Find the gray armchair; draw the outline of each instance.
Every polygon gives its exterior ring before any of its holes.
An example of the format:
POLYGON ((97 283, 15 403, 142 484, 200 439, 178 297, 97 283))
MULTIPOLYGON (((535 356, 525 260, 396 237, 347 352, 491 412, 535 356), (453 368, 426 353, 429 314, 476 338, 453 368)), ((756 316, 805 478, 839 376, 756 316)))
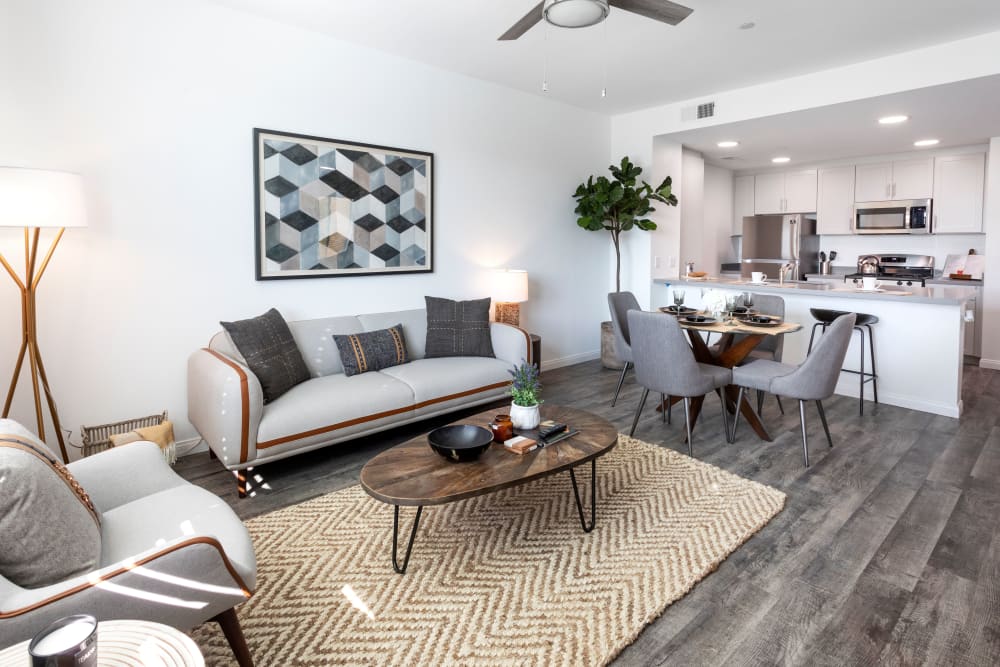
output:
POLYGON ((806 401, 815 401, 829 446, 833 446, 822 402, 834 393, 855 323, 854 313, 847 313, 835 319, 827 332, 801 365, 795 366, 767 360, 757 360, 733 370, 733 383, 739 385, 736 415, 731 439, 735 440, 739 419, 739 407, 743 402, 744 388, 761 390, 799 400, 799 410, 804 462, 805 466, 810 466, 805 409, 806 401))
POLYGON ((608 300, 615 340, 616 351, 621 360, 625 362, 612 402, 611 407, 615 406, 629 368, 633 365, 633 359, 629 326, 627 315, 629 311, 641 309, 637 300, 633 293, 625 291, 609 293, 608 300))
MULTIPOLYGON (((688 454, 693 455, 691 428, 691 398, 700 397, 726 386, 732 382, 732 371, 726 368, 697 362, 680 326, 675 317, 665 314, 630 311, 628 317, 637 382, 644 388, 632 424, 630 435, 634 432, 649 392, 654 391, 664 396, 678 396, 684 399, 688 454)), ((728 440, 728 424, 724 395, 719 391, 722 407, 723 425, 728 440)))
MULTIPOLYGON (((0 647, 26 640, 52 621, 68 614, 87 613, 99 619, 136 619, 160 622, 186 631, 210 619, 219 622, 241 667, 253 665, 234 608, 251 596, 256 586, 256 562, 252 543, 244 524, 220 498, 182 479, 169 468, 156 444, 140 441, 94 455, 66 466, 90 497, 100 516, 100 560, 96 568, 63 581, 26 589, 0 575, 0 647)), ((12 437, 40 444, 30 434, 17 433, 12 437)))

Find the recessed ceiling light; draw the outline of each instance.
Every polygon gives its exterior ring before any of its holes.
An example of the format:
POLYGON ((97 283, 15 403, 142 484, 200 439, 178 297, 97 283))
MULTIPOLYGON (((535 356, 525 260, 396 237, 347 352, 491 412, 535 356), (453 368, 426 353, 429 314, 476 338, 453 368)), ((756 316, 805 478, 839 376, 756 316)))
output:
POLYGON ((892 115, 879 118, 878 122, 883 125, 898 124, 907 121, 909 117, 906 115, 892 115))
POLYGON ((716 144, 720 148, 731 148, 739 146, 739 141, 726 140, 728 141, 721 141, 716 144))
POLYGON ((772 162, 775 163, 786 163, 790 161, 790 157, 782 156, 778 156, 780 157, 776 157, 772 158, 772 162))
POLYGON ((739 29, 743 30, 747 30, 751 29, 755 27, 755 23, 753 22, 745 22, 739 26, 739 29))
POLYGON ((939 143, 939 139, 926 139, 922 140, 914 141, 914 146, 921 147, 933 146, 939 143))

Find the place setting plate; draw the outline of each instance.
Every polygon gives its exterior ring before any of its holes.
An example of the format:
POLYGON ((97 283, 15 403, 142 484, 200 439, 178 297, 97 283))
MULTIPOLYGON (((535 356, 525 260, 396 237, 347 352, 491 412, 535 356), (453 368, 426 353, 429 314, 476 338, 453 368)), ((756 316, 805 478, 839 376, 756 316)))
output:
POLYGON ((661 312, 673 315, 692 315, 697 313, 697 309, 687 306, 680 306, 673 305, 669 306, 661 307, 659 309, 661 312))
POLYGON ((782 325, 782 319, 776 317, 757 315, 752 315, 738 318, 739 323, 749 326, 760 327, 774 327, 782 325))
POLYGON ((679 320, 686 324, 697 326, 709 326, 714 324, 718 321, 714 318, 709 316, 691 314, 679 317, 679 320))

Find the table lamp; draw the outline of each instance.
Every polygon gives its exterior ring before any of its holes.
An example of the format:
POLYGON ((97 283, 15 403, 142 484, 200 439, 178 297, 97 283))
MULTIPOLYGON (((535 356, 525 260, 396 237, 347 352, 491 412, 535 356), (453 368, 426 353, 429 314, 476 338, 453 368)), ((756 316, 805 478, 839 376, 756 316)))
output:
POLYGON ((59 419, 38 346, 36 315, 36 293, 38 285, 66 228, 86 226, 85 204, 81 176, 67 172, 10 167, 0 167, 0 227, 23 227, 24 240, 25 270, 23 280, 0 252, 0 261, 19 289, 21 296, 22 341, 2 413, 3 418, 8 417, 17 384, 26 356, 29 364, 39 439, 45 439, 39 382, 49 409, 63 461, 68 463, 68 456, 59 419), (55 237, 40 263, 38 262, 39 236, 41 227, 58 228, 55 237))
POLYGON ((519 326, 519 304, 528 300, 529 296, 527 271, 521 270, 503 269, 494 272, 493 283, 493 298, 496 303, 495 316, 495 321, 512 325, 519 326))

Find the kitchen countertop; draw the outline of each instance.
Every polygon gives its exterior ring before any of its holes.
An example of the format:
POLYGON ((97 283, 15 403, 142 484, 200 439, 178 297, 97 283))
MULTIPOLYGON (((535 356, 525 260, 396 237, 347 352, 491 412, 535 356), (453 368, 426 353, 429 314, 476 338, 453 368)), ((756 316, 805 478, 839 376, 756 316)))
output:
POLYGON ((711 289, 716 288, 748 291, 771 294, 792 294, 864 300, 894 301, 918 304, 951 305, 959 305, 969 300, 970 296, 968 289, 978 285, 953 285, 961 281, 950 281, 945 285, 934 285, 927 287, 910 287, 902 288, 885 286, 883 292, 843 291, 843 285, 811 281, 788 282, 780 286, 775 282, 769 282, 764 285, 753 285, 737 280, 724 279, 702 280, 680 278, 676 279, 660 279, 654 281, 667 285, 682 285, 686 287, 711 289), (911 292, 907 295, 895 294, 892 292, 911 292))

